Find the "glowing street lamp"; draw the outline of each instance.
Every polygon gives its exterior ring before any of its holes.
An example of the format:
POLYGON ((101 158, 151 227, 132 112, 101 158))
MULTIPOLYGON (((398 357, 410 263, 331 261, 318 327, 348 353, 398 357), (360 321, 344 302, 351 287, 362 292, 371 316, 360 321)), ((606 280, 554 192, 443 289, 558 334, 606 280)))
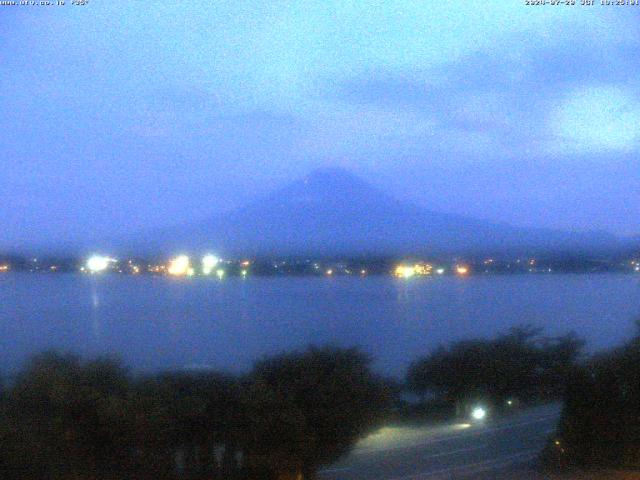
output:
POLYGON ((210 254, 206 254, 202 259, 202 271, 204 275, 210 275, 219 262, 219 258, 210 254))
POLYGON ((478 407, 474 407, 471 413, 472 418, 477 421, 480 421, 486 418, 487 413, 486 409, 480 406, 476 406, 478 407))
POLYGON ((414 276, 416 272, 416 270, 414 266, 404 265, 398 265, 395 270, 394 273, 396 277, 403 278, 409 278, 414 276))
POLYGON ((101 272, 105 270, 109 267, 110 262, 116 261, 115 260, 105 256, 98 255, 94 255, 89 258, 86 263, 86 268, 92 273, 97 273, 101 272))
POLYGON ((180 255, 170 260, 167 271, 170 275, 178 276, 187 275, 190 269, 190 258, 186 255, 180 255))

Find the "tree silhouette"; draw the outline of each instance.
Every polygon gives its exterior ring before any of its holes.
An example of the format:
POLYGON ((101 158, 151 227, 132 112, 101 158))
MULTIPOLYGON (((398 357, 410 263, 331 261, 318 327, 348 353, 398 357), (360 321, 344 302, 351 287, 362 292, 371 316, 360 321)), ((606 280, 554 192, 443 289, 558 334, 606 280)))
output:
POLYGON ((370 371, 370 359, 357 349, 326 348, 311 348, 303 352, 282 355, 261 361, 255 367, 251 375, 252 386, 249 392, 250 412, 259 413, 250 419, 253 436, 249 449, 250 457, 262 459, 265 463, 259 466, 262 470, 270 470, 273 478, 284 475, 310 477, 319 466, 331 463, 347 452, 352 445, 381 419, 390 404, 391 396, 388 385, 370 371), (271 456, 264 448, 270 443, 277 455, 271 456), (274 470, 274 464, 283 466, 274 470), (274 428, 278 434, 273 435, 274 428))
POLYGON ((533 398, 561 396, 567 376, 571 371, 579 357, 583 342, 573 334, 562 337, 542 338, 540 329, 530 326, 514 327, 507 332, 489 340, 466 340, 454 343, 448 347, 441 346, 433 353, 412 363, 407 373, 407 385, 410 390, 424 397, 429 394, 444 398, 453 403, 462 403, 481 398, 501 406, 510 397, 525 397, 533 398))
POLYGON ((117 361, 106 359, 82 361, 76 356, 48 352, 34 357, 0 399, 0 474, 2 479, 107 480, 127 478, 146 479, 184 479, 311 478, 319 465, 331 462, 347 451, 359 437, 373 427, 385 412, 390 395, 387 385, 370 371, 368 358, 357 350, 328 347, 268 358, 258 363, 249 376, 239 379, 211 372, 177 372, 132 378, 117 361))
POLYGON ((549 466, 587 466, 640 467, 640 322, 638 335, 622 347, 597 355, 573 375, 568 385, 566 399, 561 419, 556 434, 543 454, 543 458, 549 466))
POLYGON ((134 446, 129 441, 130 420, 126 415, 127 394, 129 385, 126 373, 115 361, 97 360, 81 365, 77 357, 52 353, 45 353, 34 357, 9 394, 6 415, 7 434, 10 438, 12 452, 8 469, 18 478, 89 478, 99 472, 104 472, 103 478, 116 478, 123 473, 137 470, 131 453, 134 446), (22 463, 15 466, 11 458, 22 463))

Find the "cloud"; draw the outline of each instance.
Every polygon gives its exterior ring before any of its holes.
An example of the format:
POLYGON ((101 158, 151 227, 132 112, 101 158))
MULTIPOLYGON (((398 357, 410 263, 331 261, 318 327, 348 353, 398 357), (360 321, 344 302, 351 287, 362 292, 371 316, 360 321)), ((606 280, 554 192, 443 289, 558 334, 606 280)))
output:
POLYGON ((640 71, 633 52, 623 44, 601 41, 606 38, 605 24, 626 39, 634 35, 626 21, 604 15, 600 18, 586 17, 569 24, 563 34, 563 38, 582 43, 582 49, 558 49, 556 37, 543 30, 531 39, 516 31, 507 41, 435 64, 428 68, 417 68, 398 71, 393 69, 370 71, 344 81, 339 87, 327 92, 329 98, 366 111, 374 106, 395 112, 396 117, 422 115, 430 119, 433 125, 428 136, 423 137, 422 147, 424 154, 434 154, 443 158, 454 156, 462 161, 477 161, 492 158, 509 158, 515 161, 550 155, 573 163, 575 154, 631 151, 636 147, 637 135, 631 128, 621 128, 621 120, 631 126, 637 119, 634 97, 640 71), (617 81, 626 83, 625 90, 610 86, 611 72, 615 72, 617 81), (599 127, 594 127, 591 122, 579 123, 580 118, 597 117, 599 127), (581 36, 589 25, 598 36, 581 36))
MULTIPOLYGON (((0 23, 0 35, 7 53, 0 75, 0 112, 11 133, 0 139, 0 146, 12 168, 5 168, 6 184, 19 192, 21 178, 28 178, 37 191, 50 191, 109 225, 114 216, 90 203, 104 184, 104 203, 123 211, 122 223, 142 210, 159 222, 161 213, 225 208, 320 165, 338 163, 374 178, 384 175, 416 185, 416 192, 440 170, 442 184, 469 171, 492 172, 505 163, 509 180, 498 191, 469 197, 469 203, 486 209, 490 198, 517 196, 533 173, 545 178, 554 174, 539 157, 558 158, 570 173, 577 164, 587 176, 589 155, 616 158, 621 168, 632 171, 629 160, 639 141, 635 132, 639 68, 635 47, 638 37, 636 9, 576 8, 528 8, 521 3, 498 0, 458 2, 392 1, 373 4, 337 0, 290 2, 196 1, 173 4, 163 1, 151 8, 142 2, 96 2, 90 9, 7 9, 11 19, 0 23), (71 187, 67 193, 50 190, 55 180, 71 187), (24 47, 25 37, 41 39, 36 49, 24 47), (147 207, 149 197, 162 204, 147 207)), ((49 220, 39 202, 24 202, 16 212, 36 224, 49 220)), ((445 186, 431 200, 454 202, 445 186)), ((477 174, 464 177, 470 192, 478 189, 477 174)), ((11 209, 10 193, 1 207, 0 215, 11 209)), ((543 181, 534 195, 545 194, 543 181)))
POLYGON ((625 153, 636 151, 640 146, 640 102, 638 98, 638 92, 628 87, 615 85, 593 85, 576 87, 566 95, 560 105, 550 116, 549 127, 554 133, 556 141, 549 147, 563 153, 593 154, 604 153, 625 153))

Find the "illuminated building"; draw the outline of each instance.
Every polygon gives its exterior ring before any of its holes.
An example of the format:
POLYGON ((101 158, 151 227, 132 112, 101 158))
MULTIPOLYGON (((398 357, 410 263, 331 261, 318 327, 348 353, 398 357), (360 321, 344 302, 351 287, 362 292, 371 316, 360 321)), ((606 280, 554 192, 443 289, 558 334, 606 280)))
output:
POLYGON ((110 263, 114 262, 117 260, 104 256, 98 255, 94 255, 89 258, 86 263, 86 269, 93 273, 97 273, 101 272, 105 270, 109 267, 110 263))
POLYGON ((202 262, 202 273, 205 275, 210 275, 219 262, 219 258, 213 255, 209 254, 203 257, 202 262))
POLYGON ((178 276, 187 275, 189 271, 190 267, 190 258, 186 255, 180 255, 170 260, 167 271, 170 275, 178 276))
POLYGON ((401 278, 409 278, 415 276, 427 276, 432 274, 433 266, 427 263, 418 263, 411 265, 401 264, 397 266, 394 271, 394 276, 401 278))
POLYGON ((431 274, 433 269, 432 265, 423 263, 417 263, 419 264, 415 264, 413 268, 416 275, 422 275, 422 276, 431 274))
POLYGON ((402 265, 398 265, 395 269, 393 274, 397 277, 402 278, 408 278, 412 277, 415 273, 414 268, 413 266, 402 265))

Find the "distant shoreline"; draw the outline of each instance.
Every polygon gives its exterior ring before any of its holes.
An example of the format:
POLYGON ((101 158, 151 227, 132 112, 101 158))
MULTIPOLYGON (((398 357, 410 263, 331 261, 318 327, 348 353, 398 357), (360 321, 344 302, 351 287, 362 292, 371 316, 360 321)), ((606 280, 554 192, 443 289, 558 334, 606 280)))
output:
MULTIPOLYGON (((318 279, 347 278, 363 280, 367 278, 390 278, 399 282, 426 281, 442 278, 454 278, 468 280, 480 278, 496 277, 555 276, 579 276, 596 275, 637 276, 640 280, 640 274, 630 271, 610 270, 608 271, 576 271, 532 272, 507 272, 479 273, 471 274, 463 278, 454 274, 435 276, 415 277, 411 279, 400 278, 390 273, 374 273, 363 275, 338 274, 334 275, 294 274, 255 274, 245 277, 238 275, 229 275, 225 278, 245 280, 249 278, 272 279, 290 278, 295 279, 318 279)), ((49 272, 45 271, 32 272, 21 270, 0 273, 0 279, 6 276, 17 275, 46 277, 61 276, 74 276, 88 278, 115 278, 119 277, 150 278, 160 279, 165 278, 175 281, 193 280, 216 281, 222 281, 212 276, 201 275, 177 277, 173 276, 147 273, 141 274, 117 273, 106 273, 95 275, 74 271, 49 272)))
POLYGON ((191 257, 184 254, 169 258, 126 257, 119 259, 101 255, 95 255, 84 258, 72 257, 46 257, 0 256, 0 275, 12 272, 37 273, 74 273, 88 275, 112 275, 194 277, 212 277, 216 278, 257 276, 262 277, 323 277, 346 276, 352 277, 389 276, 403 278, 451 276, 466 277, 493 275, 534 274, 570 274, 617 273, 640 274, 640 253, 614 257, 593 257, 577 255, 526 257, 424 257, 413 255, 402 257, 347 257, 325 258, 321 257, 279 258, 222 258, 209 254, 202 257, 191 257))

